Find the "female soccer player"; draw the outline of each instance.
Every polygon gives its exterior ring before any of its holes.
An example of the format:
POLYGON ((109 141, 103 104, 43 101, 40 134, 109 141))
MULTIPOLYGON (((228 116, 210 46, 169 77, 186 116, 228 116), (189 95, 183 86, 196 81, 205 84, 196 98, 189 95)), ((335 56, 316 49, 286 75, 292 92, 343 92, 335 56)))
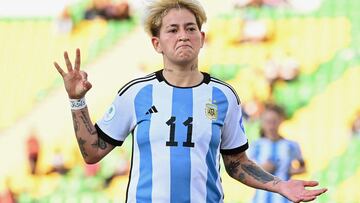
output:
POLYGON ((109 109, 102 118, 94 126, 91 121, 84 97, 92 86, 85 72, 80 70, 80 50, 77 49, 74 67, 65 51, 64 56, 67 68, 66 73, 55 61, 54 65, 63 78, 66 90, 70 99, 75 133, 81 152, 86 163, 97 163, 116 146, 120 146, 128 135, 132 134, 133 146, 132 164, 126 196, 126 202, 165 203, 194 202, 192 203, 207 202, 218 203, 223 201, 224 196, 221 184, 219 170, 220 165, 219 161, 222 154, 226 169, 230 176, 249 186, 278 193, 295 202, 313 200, 327 189, 305 190, 307 186, 316 186, 318 182, 295 180, 284 181, 264 171, 247 157, 245 151, 248 146, 242 123, 242 116, 240 104, 237 94, 229 85, 198 70, 198 54, 204 43, 205 34, 201 30, 202 25, 206 20, 206 15, 202 6, 195 0, 156 0, 149 3, 144 20, 144 28, 151 36, 151 40, 155 51, 163 55, 163 69, 141 78, 134 79, 121 88, 109 109))

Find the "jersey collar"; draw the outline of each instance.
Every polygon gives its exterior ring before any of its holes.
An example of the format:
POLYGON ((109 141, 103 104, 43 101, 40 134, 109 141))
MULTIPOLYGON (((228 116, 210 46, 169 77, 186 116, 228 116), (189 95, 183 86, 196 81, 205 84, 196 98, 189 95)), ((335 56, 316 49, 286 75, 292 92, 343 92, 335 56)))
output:
POLYGON ((202 81, 198 84, 194 86, 186 87, 179 87, 171 84, 164 78, 163 73, 163 69, 159 70, 155 72, 156 77, 159 82, 163 82, 163 81, 170 86, 178 88, 192 88, 197 87, 204 83, 207 84, 209 84, 210 80, 210 75, 208 73, 202 72, 201 72, 203 75, 204 76, 202 81))

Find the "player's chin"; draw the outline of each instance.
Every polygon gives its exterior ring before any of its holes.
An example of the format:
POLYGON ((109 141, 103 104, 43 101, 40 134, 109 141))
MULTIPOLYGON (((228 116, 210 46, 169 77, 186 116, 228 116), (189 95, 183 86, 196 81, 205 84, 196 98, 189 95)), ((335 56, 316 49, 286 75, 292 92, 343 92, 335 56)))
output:
POLYGON ((178 64, 185 65, 189 64, 194 62, 194 58, 192 57, 184 57, 177 60, 177 62, 178 64))
POLYGON ((180 61, 191 61, 195 59, 196 58, 196 54, 193 52, 181 52, 177 55, 177 59, 180 61))

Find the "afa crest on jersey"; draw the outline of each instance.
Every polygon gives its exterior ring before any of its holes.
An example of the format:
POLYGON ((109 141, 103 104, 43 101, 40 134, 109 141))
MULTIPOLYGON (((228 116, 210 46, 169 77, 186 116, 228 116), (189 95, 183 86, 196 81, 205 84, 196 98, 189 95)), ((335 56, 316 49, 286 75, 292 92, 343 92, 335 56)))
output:
POLYGON ((216 104, 207 103, 206 106, 205 110, 205 114, 207 117, 208 118, 212 120, 216 120, 218 116, 218 108, 216 104))

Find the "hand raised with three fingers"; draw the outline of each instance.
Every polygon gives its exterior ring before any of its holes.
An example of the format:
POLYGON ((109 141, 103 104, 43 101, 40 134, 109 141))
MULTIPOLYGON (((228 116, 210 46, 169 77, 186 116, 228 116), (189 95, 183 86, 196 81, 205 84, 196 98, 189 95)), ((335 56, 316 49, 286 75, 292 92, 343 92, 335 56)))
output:
POLYGON ((286 197, 290 200, 296 203, 301 202, 307 202, 315 200, 317 196, 321 195, 327 191, 325 188, 312 190, 308 190, 304 187, 313 187, 318 185, 318 182, 314 181, 291 180, 287 181, 284 181, 282 185, 279 193, 286 197))
POLYGON ((76 51, 75 66, 73 67, 68 55, 68 54, 65 50, 64 54, 64 58, 66 63, 67 69, 67 73, 59 66, 57 62, 53 62, 55 67, 62 77, 64 82, 65 88, 67 92, 70 99, 79 99, 84 97, 86 93, 90 90, 92 86, 90 82, 88 81, 87 80, 87 73, 83 71, 80 70, 81 59, 80 56, 80 49, 76 49, 76 51))

